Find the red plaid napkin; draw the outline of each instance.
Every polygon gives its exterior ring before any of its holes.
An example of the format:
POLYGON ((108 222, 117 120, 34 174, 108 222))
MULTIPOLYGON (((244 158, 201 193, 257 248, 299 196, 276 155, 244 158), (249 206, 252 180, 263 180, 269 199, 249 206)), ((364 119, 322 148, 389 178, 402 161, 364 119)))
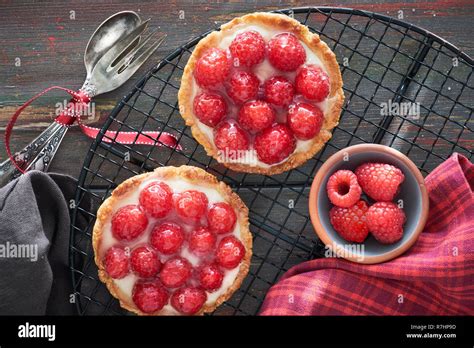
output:
POLYGON ((357 264, 341 259, 332 258, 318 259, 302 263, 290 269, 269 291, 262 306, 260 315, 474 315, 474 165, 465 157, 456 153, 433 171, 426 179, 430 200, 430 213, 425 229, 414 246, 403 255, 391 261, 376 265, 365 265, 357 264))

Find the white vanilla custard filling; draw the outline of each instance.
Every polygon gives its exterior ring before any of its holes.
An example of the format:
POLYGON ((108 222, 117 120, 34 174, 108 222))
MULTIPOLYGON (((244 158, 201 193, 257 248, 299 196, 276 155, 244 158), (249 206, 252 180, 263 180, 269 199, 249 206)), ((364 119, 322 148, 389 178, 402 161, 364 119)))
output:
MULTIPOLYGON (((111 220, 113 215, 122 207, 132 204, 139 204, 139 194, 150 182, 157 181, 162 181, 169 185, 175 194, 188 190, 197 190, 206 194, 210 204, 221 202, 225 202, 224 197, 215 189, 211 187, 203 185, 196 185, 182 178, 162 179, 157 173, 152 173, 152 175, 141 183, 137 189, 130 192, 117 203, 104 225, 99 253, 100 257, 103 258, 107 250, 114 245, 130 246, 132 248, 137 245, 148 243, 151 231, 156 223, 170 221, 174 220, 168 217, 157 219, 148 216, 149 222, 147 228, 141 237, 131 242, 125 243, 114 238, 111 229, 111 220)), ((224 276, 222 284, 220 288, 213 292, 206 291, 207 297, 206 305, 212 304, 232 286, 239 272, 240 265, 231 270, 224 270, 224 276)), ((121 291, 126 297, 126 300, 132 303, 132 292, 135 282, 140 278, 132 272, 122 279, 113 279, 114 282, 121 291)), ((199 257, 190 252, 186 245, 183 245, 181 251, 176 254, 170 255, 163 255, 159 253, 160 261, 163 263, 168 259, 177 255, 186 258, 193 266, 197 266, 199 262, 199 257)), ((217 245, 224 236, 233 235, 241 241, 241 229, 238 218, 236 224, 232 232, 224 235, 217 235, 217 245)), ((179 314, 169 303, 159 312, 162 314, 179 314)), ((181 220, 176 220, 187 234, 193 230, 193 225, 187 225, 181 220)))
MULTIPOLYGON (((230 30, 221 31, 217 32, 219 44, 218 49, 227 50, 234 39, 239 34, 251 30, 259 32, 267 43, 271 38, 277 34, 284 33, 284 31, 268 26, 261 24, 241 24, 234 27, 230 30)), ((293 82, 297 72, 283 72, 279 71, 272 66, 266 57, 263 62, 252 68, 253 73, 259 78, 260 83, 264 83, 268 78, 275 76, 284 76, 293 82)), ((327 74, 327 70, 323 62, 314 51, 309 48, 304 42, 300 41, 306 52, 306 58, 305 65, 313 65, 319 67, 327 74)), ((214 128, 208 126, 203 123, 195 116, 196 124, 209 140, 211 144, 215 147, 214 138, 214 128)), ((296 139, 296 147, 293 153, 307 152, 310 148, 313 139, 306 140, 296 139)), ((256 156, 249 156, 251 162, 244 162, 252 166, 267 168, 284 163, 288 158, 285 159, 281 162, 269 165, 259 160, 256 156)), ((319 107, 322 112, 326 115, 331 103, 332 98, 328 98, 318 103, 310 102, 319 107)), ((203 89, 197 85, 193 75, 192 83, 191 106, 193 103, 194 99, 203 89)), ((239 109, 232 103, 228 103, 228 115, 235 119, 239 109)), ((285 115, 277 115, 277 121, 281 119, 285 115)), ((218 158, 218 162, 224 162, 225 158, 218 158)))

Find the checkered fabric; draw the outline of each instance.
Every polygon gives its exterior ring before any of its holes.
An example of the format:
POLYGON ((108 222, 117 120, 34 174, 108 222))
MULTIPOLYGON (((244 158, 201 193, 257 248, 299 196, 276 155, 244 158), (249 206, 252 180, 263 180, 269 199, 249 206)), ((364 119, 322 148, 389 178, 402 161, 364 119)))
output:
POLYGON ((363 265, 336 258, 315 259, 298 265, 290 269, 268 292, 261 309, 260 315, 474 315, 474 166, 466 157, 455 153, 425 178, 430 200, 430 209, 428 221, 424 230, 413 247, 400 257, 385 263, 374 265, 363 265))

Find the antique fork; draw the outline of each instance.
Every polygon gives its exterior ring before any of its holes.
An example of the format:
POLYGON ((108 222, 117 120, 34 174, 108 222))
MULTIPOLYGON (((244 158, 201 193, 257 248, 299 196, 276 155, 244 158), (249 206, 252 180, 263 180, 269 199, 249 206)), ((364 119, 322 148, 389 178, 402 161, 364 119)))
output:
MULTIPOLYGON (((124 11, 110 17, 102 23, 92 36, 87 46, 84 60, 86 65, 87 75, 84 83, 78 93, 81 93, 89 99, 93 97, 116 89, 129 79, 162 43, 167 35, 162 36, 142 52, 138 54, 152 38, 156 31, 149 34, 142 41, 142 34, 146 29, 149 20, 142 22, 136 13, 129 11, 124 11), (115 35, 116 42, 107 50, 102 39, 101 35, 109 35, 113 41, 115 35), (117 41, 117 31, 121 30, 123 34, 125 25, 125 36, 117 41), (127 24, 134 29, 126 28, 127 24)), ((8 159, 0 164, 0 188, 13 179, 21 175, 21 171, 26 171, 34 169, 44 171, 48 169, 50 163, 67 131, 68 127, 55 121, 49 126, 25 148, 14 155, 16 165, 8 159)), ((73 104, 77 101, 72 100, 73 104)))

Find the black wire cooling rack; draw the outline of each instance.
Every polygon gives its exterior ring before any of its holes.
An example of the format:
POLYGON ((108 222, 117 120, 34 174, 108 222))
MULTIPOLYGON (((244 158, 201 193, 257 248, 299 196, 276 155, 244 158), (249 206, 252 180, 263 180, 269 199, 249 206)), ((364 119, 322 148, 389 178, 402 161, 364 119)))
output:
POLYGON ((409 24, 380 14, 343 8, 318 7, 282 10, 277 12, 293 16, 319 35, 336 54, 343 76, 346 99, 339 125, 334 131, 332 139, 323 150, 301 167, 276 176, 267 176, 238 173, 229 170, 207 156, 202 148, 194 139, 179 114, 177 96, 183 69, 194 47, 207 33, 202 34, 169 55, 145 76, 131 92, 119 103, 105 123, 101 133, 91 146, 80 175, 71 229, 70 262, 78 314, 126 314, 98 279, 91 242, 91 235, 97 208, 116 186, 129 177, 161 166, 187 164, 202 167, 230 185, 249 206, 251 227, 254 238, 254 251, 249 274, 240 288, 231 299, 217 309, 214 314, 239 315, 256 315, 268 289, 290 267, 307 260, 323 256, 324 248, 315 235, 308 216, 308 202, 309 186, 319 166, 333 153, 346 146, 367 142, 381 143, 396 148, 409 156, 425 175, 455 151, 472 159, 474 138, 473 103, 473 60, 450 43, 431 33, 409 24), (133 131, 158 130, 174 133, 183 148, 182 152, 166 147, 145 147, 141 145, 121 145, 112 140, 105 142, 105 130, 133 131), (394 114, 381 112, 391 103, 402 103, 420 108, 413 114, 394 114))

